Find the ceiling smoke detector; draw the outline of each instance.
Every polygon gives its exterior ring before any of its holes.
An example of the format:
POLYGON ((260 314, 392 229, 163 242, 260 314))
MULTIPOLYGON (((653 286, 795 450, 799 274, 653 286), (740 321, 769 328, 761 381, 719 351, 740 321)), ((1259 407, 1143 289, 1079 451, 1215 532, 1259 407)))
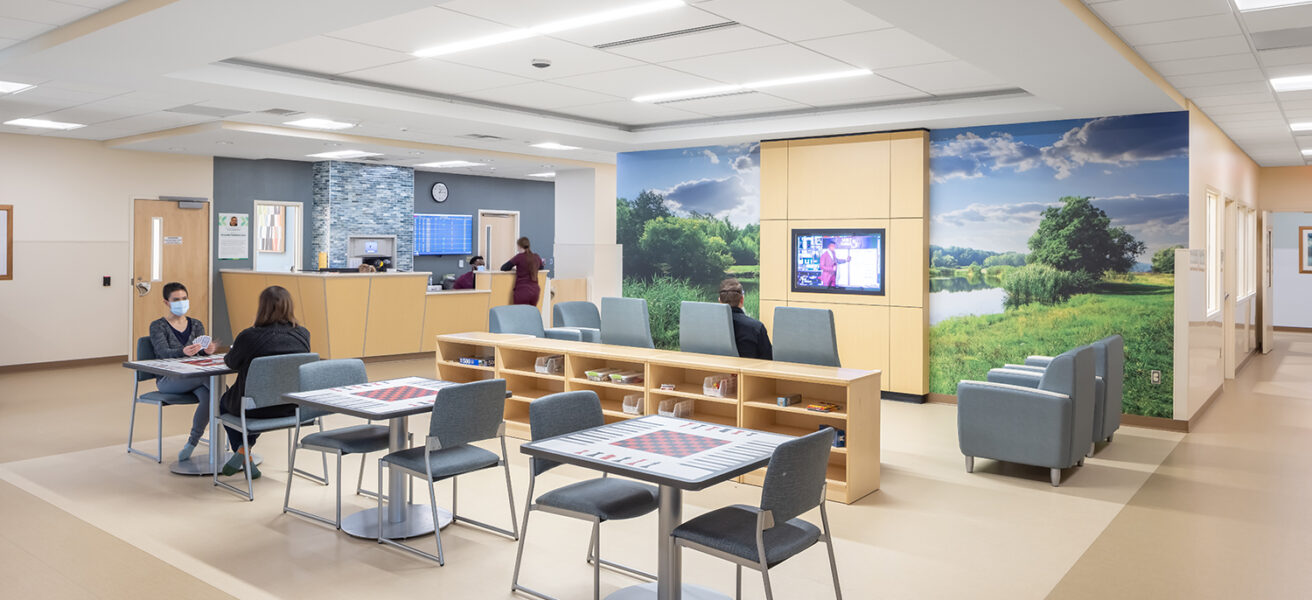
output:
POLYGON ((539 58, 532 59, 530 64, 534 67, 540 69, 544 69, 550 67, 552 63, 551 59, 539 58))

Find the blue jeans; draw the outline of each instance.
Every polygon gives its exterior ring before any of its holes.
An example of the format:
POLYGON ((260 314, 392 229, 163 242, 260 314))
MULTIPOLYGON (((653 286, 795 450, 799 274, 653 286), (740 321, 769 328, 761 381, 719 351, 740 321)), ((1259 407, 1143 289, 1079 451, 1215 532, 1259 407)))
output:
POLYGON ((160 376, 157 380, 157 389, 161 392, 175 394, 195 393, 199 403, 194 413, 192 425, 187 442, 195 447, 204 432, 208 423, 210 410, 210 392, 207 378, 173 378, 160 376))

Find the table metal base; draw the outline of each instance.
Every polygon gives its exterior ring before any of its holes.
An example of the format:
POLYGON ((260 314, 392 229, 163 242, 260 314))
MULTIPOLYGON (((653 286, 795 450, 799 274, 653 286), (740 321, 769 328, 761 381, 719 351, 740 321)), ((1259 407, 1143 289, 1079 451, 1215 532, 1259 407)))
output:
MULTIPOLYGON (((387 522, 384 517, 384 537, 395 539, 411 538, 433 533, 434 529, 431 508, 426 504, 410 504, 407 508, 406 518, 398 523, 387 522)), ((374 507, 343 517, 341 530, 352 536, 367 539, 378 539, 378 508, 374 507)), ((438 508, 439 526, 445 529, 452 521, 451 512, 438 508)), ((386 506, 382 509, 387 510, 386 506)))
MULTIPOLYGON (((169 467, 171 472, 175 474, 196 476, 211 475, 215 472, 210 468, 210 458, 208 454, 202 455, 194 455, 186 461, 175 461, 169 467)), ((219 469, 234 454, 231 452, 226 452, 224 456, 218 461, 219 469)), ((255 465, 259 465, 263 463, 263 458, 258 454, 254 454, 252 458, 255 465)))
MULTIPOLYGON (((652 582, 628 587, 616 591, 607 596, 605 600, 645 600, 657 598, 657 583, 652 582)), ((681 598, 685 600, 730 600, 729 596, 704 587, 690 584, 683 584, 681 598)))

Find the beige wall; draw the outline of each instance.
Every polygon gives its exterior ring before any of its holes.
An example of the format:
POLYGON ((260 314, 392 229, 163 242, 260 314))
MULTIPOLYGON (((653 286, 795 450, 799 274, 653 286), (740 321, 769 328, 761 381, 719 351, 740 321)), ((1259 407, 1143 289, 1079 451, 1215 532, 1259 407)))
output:
POLYGON ((1261 210, 1275 212, 1300 211, 1312 211, 1312 166, 1300 167, 1272 167, 1260 169, 1259 180, 1259 198, 1258 205, 1261 210))
MULTIPOLYGON (((169 195, 211 197, 213 169, 211 157, 171 155, 107 149, 97 142, 0 133, 0 203, 14 205, 14 279, 0 283, 0 366, 128 354, 130 334, 130 226, 133 199, 169 195), (101 276, 112 276, 112 287, 101 287, 101 276)), ((207 319, 207 306, 196 316, 207 319)))

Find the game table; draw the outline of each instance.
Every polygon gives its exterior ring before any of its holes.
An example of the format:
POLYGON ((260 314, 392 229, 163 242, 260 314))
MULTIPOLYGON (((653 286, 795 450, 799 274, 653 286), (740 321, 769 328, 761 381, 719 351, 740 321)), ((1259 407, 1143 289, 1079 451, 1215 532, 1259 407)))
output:
POLYGON ((661 600, 694 599, 719 599, 728 597, 703 587, 682 584, 680 555, 669 534, 681 521, 681 495, 683 490, 698 491, 765 466, 777 445, 794 438, 784 435, 662 416, 648 416, 622 421, 521 445, 521 452, 538 458, 584 467, 659 485, 658 540, 658 582, 626 587, 608 596, 608 600, 625 600, 654 597, 661 600))

